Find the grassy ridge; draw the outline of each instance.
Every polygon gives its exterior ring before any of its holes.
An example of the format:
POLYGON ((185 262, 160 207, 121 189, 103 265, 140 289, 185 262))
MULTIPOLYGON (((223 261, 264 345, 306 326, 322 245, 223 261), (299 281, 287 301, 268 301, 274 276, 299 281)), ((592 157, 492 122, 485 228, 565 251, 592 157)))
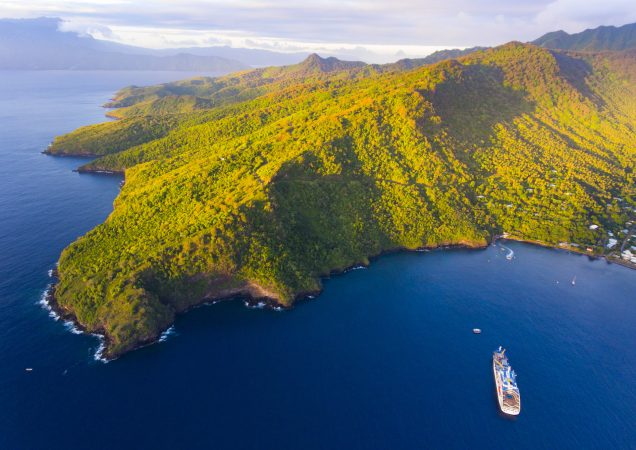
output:
POLYGON ((204 299, 239 293, 268 296, 289 306, 299 293, 320 289, 320 276, 365 260, 385 250, 451 244, 484 245, 492 234, 506 231, 520 237, 552 243, 569 242, 602 251, 607 230, 619 230, 633 217, 636 126, 636 58, 630 53, 594 55, 558 54, 529 45, 515 43, 426 67, 372 66, 311 57, 304 63, 286 68, 263 69, 217 79, 200 79, 148 88, 129 88, 116 98, 123 120, 82 129, 55 141, 53 153, 73 152, 80 148, 102 148, 104 156, 84 167, 89 170, 126 170, 126 182, 107 221, 68 247, 61 256, 56 301, 90 330, 102 330, 109 338, 108 356, 118 355, 157 336, 181 311, 204 299), (591 231, 591 222, 601 226, 591 231))

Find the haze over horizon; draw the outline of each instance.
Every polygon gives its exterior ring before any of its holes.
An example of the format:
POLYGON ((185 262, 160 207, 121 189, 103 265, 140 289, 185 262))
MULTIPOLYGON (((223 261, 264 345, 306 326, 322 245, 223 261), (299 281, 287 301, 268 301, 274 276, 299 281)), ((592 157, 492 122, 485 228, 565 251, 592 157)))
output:
POLYGON ((177 4, 164 0, 63 0, 53 4, 45 0, 25 0, 20 2, 0 1, 0 18, 61 17, 64 21, 63 29, 90 35, 98 39, 151 48, 198 47, 223 45, 288 52, 315 52, 371 62, 388 62, 399 58, 424 56, 440 49, 498 45, 513 40, 530 41, 547 32, 561 30, 573 33, 603 25, 621 25, 636 21, 636 10, 630 0, 615 0, 578 2, 574 0, 526 0, 515 2, 476 0, 427 0, 423 1, 399 0, 392 2, 351 0, 347 1, 311 0, 300 6, 287 2, 274 2, 263 0, 232 2, 225 0, 190 0, 177 4))

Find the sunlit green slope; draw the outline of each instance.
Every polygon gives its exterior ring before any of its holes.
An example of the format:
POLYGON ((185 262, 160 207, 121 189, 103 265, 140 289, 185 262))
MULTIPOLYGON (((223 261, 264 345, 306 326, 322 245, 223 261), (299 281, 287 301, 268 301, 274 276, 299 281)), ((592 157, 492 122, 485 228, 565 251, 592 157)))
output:
POLYGON ((108 220, 68 247, 61 256, 56 297, 60 307, 75 315, 89 330, 104 332, 108 338, 108 355, 115 356, 153 339, 174 320, 174 314, 204 300, 238 294, 268 297, 289 306, 300 294, 320 290, 319 276, 362 262, 384 250, 458 244, 481 247, 495 234, 506 231, 518 237, 553 244, 568 242, 602 251, 607 231, 621 228, 633 217, 636 126, 636 57, 635 53, 573 54, 557 53, 530 45, 514 43, 431 66, 409 68, 403 65, 369 66, 314 57, 297 66, 259 70, 216 79, 198 79, 147 88, 127 88, 114 101, 120 121, 84 128, 56 140, 51 152, 105 154, 82 169, 124 171, 127 179, 108 220))

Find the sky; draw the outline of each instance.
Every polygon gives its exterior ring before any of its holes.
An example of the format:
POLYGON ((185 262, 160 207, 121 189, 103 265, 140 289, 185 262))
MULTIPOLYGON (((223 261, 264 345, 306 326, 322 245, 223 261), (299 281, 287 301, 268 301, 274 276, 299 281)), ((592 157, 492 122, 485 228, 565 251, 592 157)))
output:
POLYGON ((0 18, 26 18, 43 16, 64 18, 64 30, 89 34, 95 37, 140 46, 156 48, 225 45, 291 52, 296 51, 343 55, 373 62, 386 62, 401 57, 424 56, 438 49, 497 45, 513 40, 530 41, 547 32, 562 29, 569 32, 577 32, 602 25, 619 25, 636 22, 636 0, 333 0, 302 0, 296 1, 242 0, 0 0, 0 18))

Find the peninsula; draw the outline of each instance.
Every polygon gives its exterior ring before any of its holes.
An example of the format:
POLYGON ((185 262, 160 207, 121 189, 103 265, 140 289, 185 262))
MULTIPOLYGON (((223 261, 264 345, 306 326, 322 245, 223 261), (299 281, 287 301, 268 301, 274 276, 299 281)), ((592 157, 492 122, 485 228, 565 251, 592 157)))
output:
POLYGON ((176 314, 202 302, 234 296, 263 297, 286 308, 298 297, 321 290, 320 277, 362 262, 385 251, 450 245, 485 246, 494 236, 507 232, 514 237, 599 254, 606 253, 609 233, 628 240, 636 215, 636 50, 577 53, 515 42, 431 64, 413 60, 378 66, 313 55, 300 64, 251 70, 217 78, 198 78, 155 86, 123 88, 108 106, 119 120, 81 128, 54 140, 48 154, 98 156, 79 170, 125 172, 125 183, 107 220, 65 249, 59 261, 59 279, 54 291, 54 306, 89 331, 106 335, 105 357, 113 358, 155 339, 173 322, 176 314))

